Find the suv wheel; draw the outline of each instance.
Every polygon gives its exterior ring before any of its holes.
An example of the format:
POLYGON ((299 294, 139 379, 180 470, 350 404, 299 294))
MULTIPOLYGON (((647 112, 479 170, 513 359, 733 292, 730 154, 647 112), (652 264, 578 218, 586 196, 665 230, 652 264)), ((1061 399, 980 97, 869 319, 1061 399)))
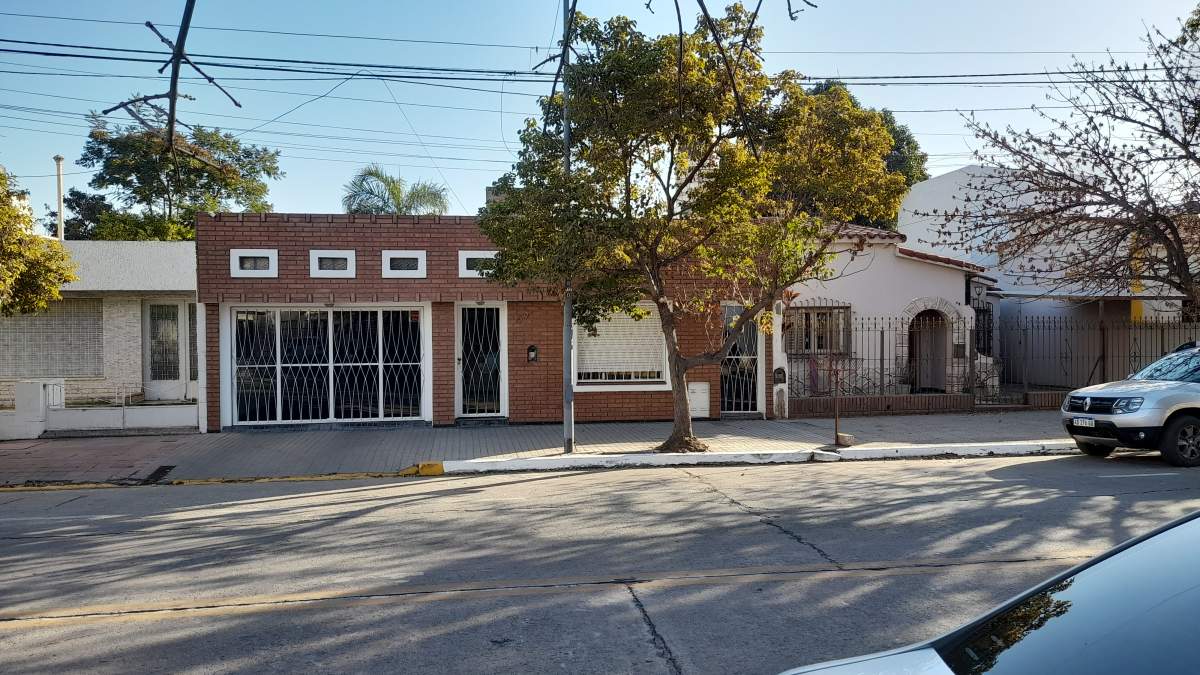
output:
POLYGON ((1114 452, 1115 447, 1111 446, 1091 443, 1087 443, 1080 441, 1075 441, 1081 452, 1089 456, 1102 458, 1110 455, 1114 452))
POLYGON ((1200 466, 1200 418, 1186 415, 1174 419, 1165 429, 1160 444, 1160 450, 1164 459, 1173 466, 1190 467, 1200 466))

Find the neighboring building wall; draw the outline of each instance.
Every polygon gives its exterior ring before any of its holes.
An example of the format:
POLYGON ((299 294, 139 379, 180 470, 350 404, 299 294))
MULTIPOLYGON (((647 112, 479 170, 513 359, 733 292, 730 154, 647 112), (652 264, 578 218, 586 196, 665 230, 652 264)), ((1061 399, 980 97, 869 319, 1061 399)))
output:
MULTIPOLYGON (((561 304, 550 294, 532 287, 505 287, 485 279, 460 277, 458 251, 495 249, 469 217, 401 217, 357 215, 281 214, 222 214, 197 218, 198 297, 206 312, 207 387, 206 398, 208 429, 214 431, 229 423, 230 403, 221 399, 231 379, 228 346, 221 343, 221 324, 228 325, 231 308, 245 306, 336 308, 360 307, 383 308, 402 303, 429 303, 431 390, 433 424, 450 424, 455 422, 456 346, 455 317, 459 307, 478 302, 506 302, 508 375, 508 418, 515 422, 553 422, 561 420, 562 347, 561 304), (230 249, 271 249, 277 258, 277 276, 250 278, 231 277, 230 249), (356 274, 353 278, 312 278, 309 251, 354 249, 356 274), (383 250, 425 251, 425 278, 383 278, 383 250), (531 344, 538 347, 538 361, 529 363, 526 350, 531 344)), ((672 417, 671 391, 591 391, 577 387, 575 416, 579 421, 668 419, 672 417)), ((721 335, 719 316, 716 324, 690 320, 680 327, 681 348, 690 355, 715 342, 721 335)), ((688 381, 708 383, 710 417, 720 414, 720 366, 693 368, 688 381)), ((765 412, 772 408, 762 385, 772 368, 769 338, 759 350, 759 408, 765 412)))
POLYGON ((869 317, 897 317, 913 301, 920 298, 940 298, 956 306, 963 306, 966 291, 964 271, 898 256, 895 243, 871 243, 860 253, 841 252, 835 257, 830 266, 835 276, 831 280, 810 282, 792 287, 796 295, 795 306, 828 300, 835 304, 849 305, 856 316, 869 317))
MULTIPOLYGON (((139 393, 142 383, 142 328, 141 297, 134 295, 107 295, 100 298, 90 298, 102 305, 102 355, 100 372, 95 376, 65 376, 65 395, 68 403, 97 399, 111 400, 118 397, 122 391, 131 394, 139 393)), ((63 371, 52 362, 47 366, 39 365, 38 370, 25 375, 10 376, 0 380, 0 406, 11 406, 13 398, 13 386, 18 380, 31 378, 63 377, 63 371)), ((63 347, 54 358, 62 359, 62 363, 79 358, 79 354, 72 354, 69 347, 63 347)), ((64 322, 61 332, 69 336, 72 327, 64 322)), ((5 320, 0 319, 0 332, 5 320)))

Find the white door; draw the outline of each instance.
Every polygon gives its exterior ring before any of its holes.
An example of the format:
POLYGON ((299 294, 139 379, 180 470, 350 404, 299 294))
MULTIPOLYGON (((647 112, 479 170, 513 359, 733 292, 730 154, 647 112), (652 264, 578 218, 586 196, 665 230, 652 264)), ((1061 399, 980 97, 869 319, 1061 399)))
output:
POLYGON ((143 387, 145 398, 149 400, 181 400, 186 398, 189 378, 190 354, 187 303, 174 301, 161 302, 147 301, 144 305, 143 351, 144 359, 143 387))

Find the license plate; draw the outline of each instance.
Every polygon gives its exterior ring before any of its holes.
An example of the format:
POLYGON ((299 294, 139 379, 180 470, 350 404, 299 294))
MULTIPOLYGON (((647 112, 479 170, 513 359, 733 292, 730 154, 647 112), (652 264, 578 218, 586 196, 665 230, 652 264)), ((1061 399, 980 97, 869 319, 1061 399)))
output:
POLYGON ((1073 418, 1072 422, 1074 426, 1078 427, 1082 427, 1095 428, 1095 420, 1090 418, 1073 418))

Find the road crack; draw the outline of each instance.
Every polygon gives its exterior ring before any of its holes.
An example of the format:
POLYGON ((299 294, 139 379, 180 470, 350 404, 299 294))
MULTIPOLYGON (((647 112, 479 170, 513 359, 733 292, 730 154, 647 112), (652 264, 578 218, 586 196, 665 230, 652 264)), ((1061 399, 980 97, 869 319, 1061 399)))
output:
POLYGON ((705 489, 719 496, 732 505, 746 513, 755 517, 763 524, 773 528, 800 544, 810 549, 827 562, 839 569, 843 569, 843 565, 814 543, 806 539, 800 534, 775 521, 771 516, 740 501, 726 493, 701 476, 685 469, 678 469, 684 473, 704 485, 705 489))
POLYGON ((663 659, 670 671, 675 675, 682 675, 682 670, 679 664, 665 639, 658 630, 654 622, 648 613, 643 603, 630 584, 626 583, 625 587, 639 612, 645 625, 651 637, 652 642, 659 657, 663 659))

